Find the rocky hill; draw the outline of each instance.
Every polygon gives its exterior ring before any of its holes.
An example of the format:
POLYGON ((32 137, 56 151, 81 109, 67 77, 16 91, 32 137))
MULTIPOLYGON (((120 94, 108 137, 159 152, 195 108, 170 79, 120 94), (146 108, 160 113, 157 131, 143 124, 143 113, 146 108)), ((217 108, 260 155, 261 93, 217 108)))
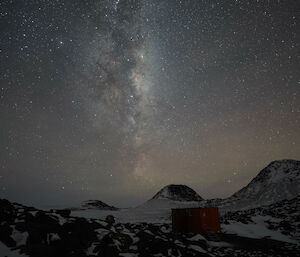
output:
POLYGON ((117 210, 119 209, 113 206, 111 206, 99 200, 87 200, 82 203, 82 207, 85 209, 89 209, 106 210, 117 210))
POLYGON ((172 185, 168 185, 163 188, 156 194, 154 196, 152 199, 167 199, 175 201, 202 201, 203 199, 202 197, 197 194, 194 190, 189 187, 185 185, 178 185, 170 184, 172 185))

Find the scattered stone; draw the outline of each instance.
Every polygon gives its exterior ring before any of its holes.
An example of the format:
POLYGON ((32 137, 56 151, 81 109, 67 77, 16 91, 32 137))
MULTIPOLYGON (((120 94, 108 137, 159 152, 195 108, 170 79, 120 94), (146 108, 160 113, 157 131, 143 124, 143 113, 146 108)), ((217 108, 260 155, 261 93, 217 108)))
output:
MULTIPOLYGON (((14 249, 18 249, 21 253, 31 257, 86 257, 99 256, 103 257, 140 256, 144 257, 165 256, 183 257, 198 256, 250 256, 279 257, 298 256, 300 245, 272 240, 268 238, 254 239, 221 233, 217 235, 219 239, 217 243, 206 235, 176 233, 172 231, 170 224, 130 223, 121 224, 115 222, 115 218, 111 215, 107 216, 105 220, 71 217, 68 210, 59 210, 43 211, 12 203, 5 200, 0 200, 0 215, 1 219, 0 228, 0 241, 8 247, 14 249)), ((296 236, 299 231, 298 213, 300 197, 293 200, 284 201, 271 206, 236 212, 228 213, 222 217, 223 223, 234 221, 249 223, 253 222, 251 218, 257 214, 264 215, 277 216, 277 219, 270 220, 267 224, 269 228, 283 232, 289 232, 289 236, 296 236)))

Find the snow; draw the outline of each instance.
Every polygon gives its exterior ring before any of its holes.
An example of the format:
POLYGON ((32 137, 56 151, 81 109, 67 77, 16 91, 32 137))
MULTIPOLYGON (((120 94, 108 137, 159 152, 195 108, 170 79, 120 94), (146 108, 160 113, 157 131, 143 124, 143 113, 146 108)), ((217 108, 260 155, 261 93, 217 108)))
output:
POLYGON ((98 244, 93 243, 86 251, 86 254, 91 255, 95 255, 94 252, 94 250, 97 245, 98 244))
POLYGON ((138 257, 138 254, 132 253, 120 253, 119 256, 126 257, 138 257))
POLYGON ((16 247, 17 246, 25 245, 27 240, 28 234, 28 232, 23 232, 23 233, 15 229, 15 226, 11 226, 13 230, 11 236, 16 243, 16 247))
POLYGON ((175 201, 202 201, 203 199, 192 189, 185 185, 178 185, 170 184, 172 185, 168 185, 163 188, 156 194, 154 196, 151 200, 156 199, 167 199, 175 201))
POLYGON ((191 245, 188 247, 199 252, 206 253, 207 253, 204 249, 197 245, 191 245))
POLYGON ((131 232, 126 229, 124 229, 123 232, 125 234, 129 236, 130 236, 133 241, 134 244, 138 242, 140 240, 136 235, 136 234, 131 232))
MULTIPOLYGON (((300 192, 299 162, 290 160, 275 161, 269 165, 264 169, 244 188, 231 197, 211 203, 219 206, 221 214, 228 211, 232 211, 248 209, 268 204, 270 204, 283 199, 289 199, 297 196, 300 192)), ((71 215, 75 216, 89 218, 103 219, 108 215, 113 215, 116 219, 116 221, 124 223, 128 222, 132 223, 137 222, 162 223, 171 223, 171 208, 185 208, 202 207, 208 202, 204 201, 177 201, 167 198, 171 198, 175 195, 170 190, 170 185, 165 187, 154 196, 154 198, 135 208, 121 209, 116 211, 106 210, 73 210, 71 215)), ((188 189, 183 188, 183 192, 188 189)))
POLYGON ((186 247, 185 246, 181 241, 177 240, 175 240, 174 243, 182 247, 186 247))
POLYGON ((297 196, 300 192, 300 162, 292 160, 283 160, 279 161, 275 161, 271 163, 258 174, 247 186, 243 188, 232 196, 222 201, 222 206, 227 210, 236 210, 247 209, 277 202, 278 201, 286 199, 291 199, 297 196))
POLYGON ((164 226, 163 226, 159 229, 164 233, 169 233, 171 230, 171 228, 168 229, 164 226))
POLYGON ((223 224, 222 227, 223 232, 227 233, 236 234, 240 236, 252 238, 259 238, 268 237, 275 240, 283 241, 291 243, 297 243, 296 241, 283 234, 278 231, 271 230, 267 228, 267 224, 265 222, 270 220, 273 218, 269 216, 259 216, 259 215, 254 217, 251 219, 255 222, 253 223, 246 224, 239 222, 233 222, 230 224, 223 224))
POLYGON ((160 196, 160 197, 167 198, 173 197, 172 196, 168 189, 166 188, 165 188, 161 191, 160 196))
MULTIPOLYGON (((167 199, 153 199, 135 208, 121 209, 116 211, 96 210, 73 211, 71 215, 89 218, 97 218, 104 219, 108 215, 113 215, 116 219, 117 222, 126 223, 135 223, 144 222, 158 224, 167 223, 171 222, 171 208, 197 207, 198 202, 188 202, 174 201, 167 199)), ((231 221, 229 225, 223 224, 222 227, 223 232, 251 238, 259 238, 268 237, 272 239, 286 242, 295 243, 296 241, 292 238, 283 234, 279 231, 268 229, 268 222, 273 222, 280 223, 281 219, 276 218, 269 216, 261 216, 257 215, 252 218, 252 222, 248 224, 244 224, 240 222, 231 221)), ((188 240, 194 241, 206 240, 202 235, 198 234, 188 240)), ((170 230, 165 228, 164 226, 161 226, 161 231, 166 232, 170 230)), ((144 231, 150 233, 150 231, 144 231)))
POLYGON ((50 215, 57 219, 60 225, 64 225, 62 224, 66 223, 66 219, 61 216, 61 215, 54 213, 53 213, 50 215))
POLYGON ((16 250, 13 251, 11 250, 0 241, 0 256, 3 257, 1 256, 5 257, 3 256, 10 257, 24 257, 28 255, 21 254, 16 250))
POLYGON ((100 228, 101 229, 97 229, 94 231, 96 231, 98 235, 97 236, 97 237, 100 241, 105 235, 109 233, 109 230, 100 228))
POLYGON ((71 215, 77 217, 89 218, 98 219, 104 218, 109 215, 111 215, 115 216, 116 215, 112 215, 117 211, 101 210, 92 209, 89 209, 85 210, 76 210, 71 212, 71 215))
POLYGON ((105 219, 106 216, 111 215, 115 217, 117 222, 126 223, 128 222, 133 223, 138 222, 161 223, 171 223, 171 208, 190 208, 199 206, 199 202, 187 201, 175 201, 167 199, 152 199, 141 205, 134 208, 120 209, 115 211, 103 210, 78 210, 72 211, 71 215, 78 217, 90 218, 105 219))
POLYGON ((37 210, 35 211, 30 211, 30 212, 34 217, 36 215, 38 211, 37 210))
POLYGON ((192 241, 204 240, 206 241, 206 240, 202 235, 198 234, 196 235, 191 238, 188 239, 192 241))
POLYGON ((212 247, 222 247, 233 248, 233 245, 225 242, 218 242, 212 241, 208 241, 208 244, 212 247))
MULTIPOLYGON (((138 249, 139 248, 135 245, 129 247, 130 250, 134 250, 137 251, 138 249)), ((135 241, 134 243, 136 243, 135 241)))
POLYGON ((50 233, 48 234, 49 240, 50 241, 56 241, 61 239, 59 235, 56 233, 50 233))

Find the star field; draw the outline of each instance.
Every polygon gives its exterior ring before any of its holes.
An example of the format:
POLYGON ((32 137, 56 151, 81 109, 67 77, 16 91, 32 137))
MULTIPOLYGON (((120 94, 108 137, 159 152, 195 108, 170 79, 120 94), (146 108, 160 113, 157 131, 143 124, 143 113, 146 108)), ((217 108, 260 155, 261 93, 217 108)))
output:
POLYGON ((0 3, 0 106, 1 133, 0 138, 0 196, 16 201, 38 205, 73 204, 88 199, 95 198, 120 206, 136 205, 149 198, 162 187, 171 183, 187 184, 205 198, 228 196, 249 182, 259 170, 273 160, 289 158, 300 159, 299 42, 299 3, 295 1, 179 1, 89 0, 59 1, 34 0, 23 1, 5 0, 0 3))

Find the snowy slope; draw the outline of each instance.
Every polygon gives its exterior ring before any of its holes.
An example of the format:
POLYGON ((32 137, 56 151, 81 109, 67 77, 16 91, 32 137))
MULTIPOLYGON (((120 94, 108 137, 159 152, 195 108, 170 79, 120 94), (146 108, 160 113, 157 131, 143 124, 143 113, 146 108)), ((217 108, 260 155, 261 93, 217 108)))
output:
POLYGON ((216 205, 225 210, 235 210, 251 208, 273 203, 286 199, 290 199, 295 197, 300 194, 300 161, 292 160, 282 160, 280 161, 273 161, 265 168, 259 172, 259 173, 248 185, 237 192, 230 197, 226 199, 215 201, 216 205))
POLYGON ((233 233, 242 236, 253 238, 259 238, 268 237, 276 240, 300 244, 300 221, 299 217, 300 201, 300 196, 299 196, 292 199, 280 201, 273 204, 251 209, 241 211, 229 212, 221 217, 222 225, 222 231, 228 233, 233 233))

